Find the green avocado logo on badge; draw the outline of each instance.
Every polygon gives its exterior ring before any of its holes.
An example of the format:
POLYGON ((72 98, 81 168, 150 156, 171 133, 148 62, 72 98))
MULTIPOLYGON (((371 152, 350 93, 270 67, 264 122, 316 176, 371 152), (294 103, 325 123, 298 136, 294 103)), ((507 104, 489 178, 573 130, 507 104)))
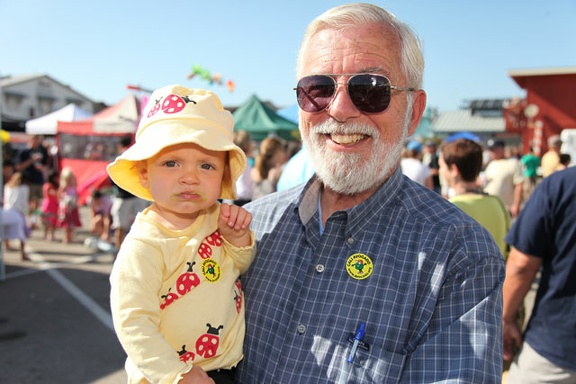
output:
POLYGON ((213 259, 208 258, 203 261, 201 265, 201 272, 205 279, 209 282, 215 282, 219 280, 221 276, 221 271, 218 262, 213 259))
POLYGON ((349 275, 353 278, 359 280, 365 279, 371 275, 373 271, 374 267, 372 260, 366 255, 361 253, 357 253, 350 256, 347 260, 346 265, 346 269, 349 275))

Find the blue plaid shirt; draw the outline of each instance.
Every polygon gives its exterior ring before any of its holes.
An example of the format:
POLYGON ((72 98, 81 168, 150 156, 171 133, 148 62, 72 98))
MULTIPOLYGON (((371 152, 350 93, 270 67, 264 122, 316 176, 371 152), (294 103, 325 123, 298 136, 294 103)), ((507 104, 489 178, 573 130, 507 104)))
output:
POLYGON ((329 218, 321 236, 317 205, 321 182, 314 178, 305 185, 259 199, 247 206, 254 216, 252 227, 258 242, 258 253, 243 282, 246 298, 247 329, 244 348, 245 357, 238 370, 237 381, 246 384, 279 383, 501 383, 502 361, 502 285, 505 274, 503 258, 488 232, 459 209, 435 193, 409 180, 398 171, 369 199, 349 210, 336 212, 329 218), (369 277, 355 278, 346 270, 352 254, 367 256, 365 267, 374 269, 369 277), (365 337, 349 363, 354 334, 362 322, 366 324, 365 337))

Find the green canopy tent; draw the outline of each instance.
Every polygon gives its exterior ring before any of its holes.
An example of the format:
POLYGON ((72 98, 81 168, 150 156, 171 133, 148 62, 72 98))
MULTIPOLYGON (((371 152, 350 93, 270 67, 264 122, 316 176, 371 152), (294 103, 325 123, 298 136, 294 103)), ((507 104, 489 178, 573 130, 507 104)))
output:
POLYGON ((271 134, 274 134, 286 140, 293 141, 299 139, 298 125, 294 122, 283 117, 278 114, 260 100, 256 95, 252 95, 247 101, 236 109, 233 113, 235 124, 235 130, 244 130, 250 133, 253 139, 257 141, 261 141, 271 134))

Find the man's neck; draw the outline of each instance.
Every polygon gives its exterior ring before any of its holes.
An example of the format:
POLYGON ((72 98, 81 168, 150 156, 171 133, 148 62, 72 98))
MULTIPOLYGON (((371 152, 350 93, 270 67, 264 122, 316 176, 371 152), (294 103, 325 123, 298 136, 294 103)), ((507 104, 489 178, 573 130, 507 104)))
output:
POLYGON ((322 216, 322 223, 325 225, 328 218, 335 212, 349 209, 361 203, 366 200, 374 194, 381 184, 379 184, 366 191, 351 195, 339 193, 330 189, 330 188, 323 185, 320 193, 322 216))

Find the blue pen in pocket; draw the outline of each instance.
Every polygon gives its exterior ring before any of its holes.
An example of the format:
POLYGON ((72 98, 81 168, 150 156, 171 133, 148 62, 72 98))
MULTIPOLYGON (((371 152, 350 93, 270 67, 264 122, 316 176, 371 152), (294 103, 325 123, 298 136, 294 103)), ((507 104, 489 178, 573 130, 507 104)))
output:
POLYGON ((351 350, 348 359, 348 363, 352 363, 354 359, 357 350, 360 342, 363 340, 365 333, 366 324, 361 322, 360 326, 356 332, 354 338, 351 350))

